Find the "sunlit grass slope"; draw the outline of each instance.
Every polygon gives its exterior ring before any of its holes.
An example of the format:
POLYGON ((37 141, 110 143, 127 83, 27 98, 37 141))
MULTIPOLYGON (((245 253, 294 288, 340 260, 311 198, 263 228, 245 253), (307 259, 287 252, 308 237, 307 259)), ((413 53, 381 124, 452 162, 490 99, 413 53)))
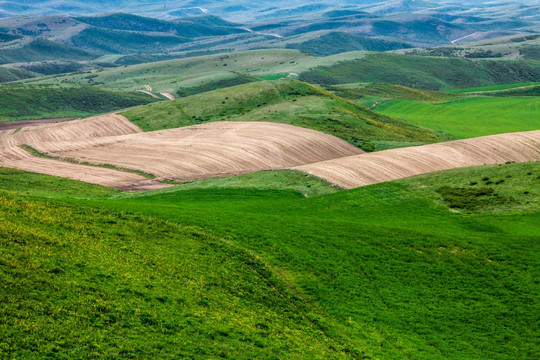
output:
POLYGON ((385 115, 410 122, 410 123, 448 133, 458 138, 465 138, 502 133, 533 130, 540 129, 540 97, 471 97, 440 104, 404 100, 393 100, 378 107, 376 111, 385 115))
POLYGON ((4 170, 0 179, 0 218, 1 331, 6 335, 0 345, 3 357, 152 357, 171 358, 200 356, 230 358, 396 358, 437 359, 460 358, 493 359, 536 358, 540 350, 536 340, 538 331, 539 225, 540 163, 528 163, 457 170, 305 199, 298 191, 255 189, 253 183, 269 184, 267 175, 247 181, 249 188, 208 187, 177 190, 131 196, 52 177, 4 170), (25 195, 20 180, 42 190, 25 195), (89 201, 65 193, 74 185, 89 201))

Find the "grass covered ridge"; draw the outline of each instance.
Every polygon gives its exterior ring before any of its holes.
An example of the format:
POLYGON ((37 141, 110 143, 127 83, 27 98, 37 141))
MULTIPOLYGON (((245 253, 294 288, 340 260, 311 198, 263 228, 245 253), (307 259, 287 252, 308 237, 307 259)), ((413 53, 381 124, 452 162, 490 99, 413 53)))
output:
POLYGON ((88 86, 62 85, 27 85, 13 84, 0 87, 0 122, 46 118, 92 115, 122 109, 133 106, 146 104, 157 101, 144 93, 120 93, 88 86))
POLYGON ((417 88, 433 90, 446 90, 513 83, 535 82, 540 76, 540 62, 523 60, 519 61, 504 61, 488 60, 474 61, 456 58, 423 57, 383 53, 368 54, 363 59, 351 61, 344 61, 331 66, 321 66, 300 74, 300 80, 312 83, 335 85, 356 82, 370 82, 394 84, 417 88))
POLYGON ((262 121, 284 123, 308 128, 324 132, 341 138, 368 151, 425 143, 437 142, 450 137, 439 133, 412 125, 406 122, 380 115, 327 91, 309 84, 296 81, 280 81, 276 82, 257 82, 214 91, 171 101, 131 109, 121 114, 146 131, 149 131, 187 126, 214 121, 262 121))

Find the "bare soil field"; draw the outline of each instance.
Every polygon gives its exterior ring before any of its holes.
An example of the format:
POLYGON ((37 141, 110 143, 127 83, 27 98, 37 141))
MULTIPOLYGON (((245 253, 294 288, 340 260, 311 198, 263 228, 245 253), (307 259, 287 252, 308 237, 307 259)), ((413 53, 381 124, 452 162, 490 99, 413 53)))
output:
POLYGON ((233 175, 269 169, 279 169, 363 153, 363 151, 338 138, 316 131, 284 124, 257 122, 223 122, 145 133, 121 115, 109 114, 91 118, 63 123, 24 127, 18 131, 13 129, 0 131, 0 166, 10 167, 80 180, 122 189, 143 190, 166 186, 159 181, 165 179, 183 181, 233 175), (105 164, 127 169, 138 170, 155 175, 157 179, 149 180, 136 174, 97 167, 74 164, 69 162, 35 156, 20 148, 23 143, 49 156, 100 165, 105 164))
POLYGON ((18 129, 24 127, 56 123, 77 119, 76 117, 66 117, 64 118, 52 118, 32 120, 28 120, 9 122, 0 123, 0 130, 5 130, 18 129))
POLYGON ((122 116, 110 114, 87 119, 26 127, 18 131, 14 129, 0 130, 0 166, 20 169, 40 173, 64 177, 125 190, 148 190, 167 186, 157 181, 148 179, 136 174, 99 167, 78 165, 68 162, 34 156, 28 152, 20 148, 19 145, 26 144, 34 147, 43 142, 52 143, 64 141, 70 143, 86 139, 99 138, 107 136, 122 135, 140 132, 142 131, 122 116))
POLYGON ((154 180, 148 179, 136 174, 99 167, 79 165, 67 162, 33 156, 26 151, 18 147, 14 147, 6 149, 0 149, 0 166, 63 177, 120 189, 134 191, 158 189, 168 186, 160 183, 154 180))
POLYGON ((503 134, 407 148, 395 149, 347 157, 295 167, 293 169, 305 172, 324 179, 336 185, 349 189, 413 176, 443 170, 488 164, 499 164, 511 161, 519 162, 540 161, 540 130, 535 131, 503 134))
POLYGON ((184 181, 240 174, 263 170, 284 168, 363 153, 363 151, 338 138, 316 131, 284 124, 259 122, 217 122, 181 128, 119 136, 113 136, 74 141, 33 142, 38 150, 57 156, 71 158, 95 164, 107 163, 120 167, 140 170, 156 175, 158 179, 184 181))

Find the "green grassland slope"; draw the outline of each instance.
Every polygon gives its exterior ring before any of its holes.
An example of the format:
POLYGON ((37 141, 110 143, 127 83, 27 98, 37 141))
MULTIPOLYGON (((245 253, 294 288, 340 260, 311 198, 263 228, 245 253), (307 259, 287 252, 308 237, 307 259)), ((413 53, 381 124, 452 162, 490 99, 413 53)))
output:
POLYGON ((451 134, 457 138, 467 138, 509 132, 536 130, 540 128, 540 96, 511 96, 506 97, 495 97, 473 96, 438 104, 409 100, 392 100, 377 107, 376 111, 388 116, 404 120, 410 123, 451 134))
POLYGON ((88 86, 66 85, 2 85, 0 89, 0 122, 34 119, 73 116, 83 116, 108 112, 150 103, 157 100, 141 93, 120 93, 88 86))
POLYGON ((380 115, 322 89, 306 83, 284 80, 276 82, 256 82, 218 90, 152 105, 134 108, 122 113, 131 121, 144 130, 149 131, 188 126, 206 122, 223 121, 263 121, 284 123, 313 129, 337 136, 367 151, 436 142, 451 138, 443 134, 380 115))
POLYGON ((208 91, 216 88, 209 84, 225 81, 243 76, 253 76, 262 79, 272 79, 286 77, 292 73, 299 73, 321 65, 331 65, 344 60, 351 60, 363 58, 364 54, 360 52, 355 52, 326 57, 317 57, 297 50, 269 49, 207 56, 120 67, 115 68, 41 78, 32 81, 46 83, 59 83, 98 84, 103 87, 116 90, 127 90, 131 91, 143 89, 146 84, 151 85, 155 91, 179 92, 181 94, 185 91, 189 93, 190 89, 203 87, 208 91))
POLYGON ((387 51, 412 47, 412 45, 402 42, 362 37, 357 35, 343 32, 330 32, 314 39, 298 43, 287 44, 287 48, 298 49, 321 56, 325 56, 352 51, 387 51))
POLYGON ((240 183, 223 178, 197 189, 197 182, 155 192, 132 194, 62 179, 5 169, 0 169, 0 288, 0 330, 5 336, 0 343, 2 357, 131 357, 288 358, 396 358, 437 359, 460 358, 493 359, 536 358, 540 351, 536 336, 538 329, 539 227, 540 166, 528 163, 463 169, 308 198, 293 189, 304 182, 294 172, 280 173, 279 179, 291 178, 282 189, 267 172, 251 175, 243 189, 240 183))
POLYGON ((396 51, 399 53, 414 55, 425 56, 459 57, 472 59, 495 58, 520 59, 540 60, 540 34, 522 34, 513 36, 503 37, 475 42, 429 49, 417 49, 396 51))
POLYGON ((457 58, 446 58, 413 56, 383 53, 370 54, 359 60, 345 61, 326 67, 322 66, 300 74, 300 79, 307 82, 325 84, 341 84, 355 82, 377 82, 402 85, 415 88, 435 90, 448 90, 478 86, 483 86, 521 82, 531 82, 538 81, 540 74, 540 62, 529 60, 514 61, 502 60, 479 60, 475 61, 457 58))
POLYGON ((193 93, 190 89, 202 88, 209 90, 220 87, 219 82, 247 76, 270 80, 293 76, 307 82, 331 85, 359 82, 370 82, 402 85, 414 88, 436 90, 444 90, 513 83, 536 82, 540 77, 540 63, 532 60, 511 61, 507 60, 473 60, 454 58, 426 57, 383 53, 353 52, 324 57, 320 57, 294 50, 270 49, 208 56, 143 64, 40 78, 32 81, 61 83, 96 84, 115 90, 141 90, 147 83, 158 91, 183 94, 193 93))

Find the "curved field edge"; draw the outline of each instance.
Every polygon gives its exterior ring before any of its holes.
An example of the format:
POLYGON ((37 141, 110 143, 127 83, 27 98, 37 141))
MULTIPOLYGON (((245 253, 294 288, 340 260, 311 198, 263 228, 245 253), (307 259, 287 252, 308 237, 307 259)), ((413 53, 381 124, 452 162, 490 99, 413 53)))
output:
MULTIPOLYGON (((163 357, 178 346, 160 346, 181 335, 184 340, 181 355, 188 356, 193 352, 192 335, 200 345, 197 349, 210 356, 251 357, 260 353, 249 344, 238 344, 245 355, 225 346, 238 340, 238 334, 226 315, 206 326, 216 304, 226 300, 228 311, 237 303, 245 308, 238 313, 242 317, 259 295, 242 274, 245 267, 226 251, 227 260, 213 263, 215 277, 207 274, 208 266, 188 266, 189 262, 221 259, 204 257, 218 250, 206 236, 222 238, 243 250, 252 251, 288 284, 294 286, 296 298, 307 301, 318 310, 309 315, 317 323, 346 337, 364 351, 361 355, 375 357, 449 358, 464 357, 503 359, 534 356, 538 349, 533 340, 538 317, 532 309, 538 289, 534 284, 538 260, 538 208, 516 212, 508 208, 500 215, 451 213, 436 191, 440 181, 434 176, 463 177, 454 183, 440 184, 466 188, 479 174, 466 174, 472 170, 494 179, 508 175, 521 184, 504 183, 487 185, 499 191, 506 186, 508 191, 538 188, 540 169, 536 163, 495 166, 453 171, 306 199, 294 193, 235 189, 195 189, 128 199, 105 200, 20 200, 4 194, 3 199, 11 197, 9 205, 0 207, 3 217, 26 226, 18 228, 19 240, 6 249, 37 255, 30 271, 26 264, 17 268, 18 273, 36 277, 41 287, 32 287, 34 296, 22 299, 16 313, 4 312, 7 316, 22 315, 25 308, 37 310, 26 317, 40 328, 46 324, 35 320, 46 317, 47 329, 55 329, 58 340, 41 348, 52 353, 73 355, 86 351, 127 357, 144 353, 163 357), (105 345, 95 350, 86 341, 98 338, 103 330, 119 329, 118 335, 136 331, 132 337, 109 336, 105 345), (86 256, 82 261, 69 242, 53 237, 62 232, 85 235, 82 248, 75 250, 86 256), (60 325, 83 335, 74 347, 64 348, 62 340, 66 333, 60 325), (237 302, 237 293, 230 295, 228 286, 238 286, 234 278, 242 282, 239 292, 249 286, 247 303, 237 302), (192 225, 199 229, 190 233, 203 243, 204 251, 182 236, 192 225), (68 292, 80 285, 86 300, 79 303, 68 292), (72 218, 67 229, 59 224, 58 216, 72 218), (28 302, 43 300, 40 296, 42 289, 47 296, 40 306, 28 302), (190 276, 173 287, 175 276, 190 276), (77 321, 65 321, 71 314, 78 314, 77 321), (130 277, 123 279, 124 268, 129 268, 130 277), (420 188, 432 176, 433 180, 427 188, 420 188), (56 311, 55 303, 70 311, 56 311), (89 324, 94 334, 83 332, 89 324), (128 305, 118 307, 117 299, 128 305), (188 332, 192 329, 201 329, 195 334, 188 332), (174 321, 177 315, 186 321, 174 321), (185 248, 194 249, 195 257, 185 248)), ((297 347, 281 347, 283 339, 273 337, 274 331, 288 322, 274 317, 274 324, 259 323, 253 329, 267 340, 254 344, 265 353, 294 355, 297 347)), ((47 334, 32 332, 33 336, 25 340, 13 331, 8 352, 44 340, 47 334)), ((242 326, 242 339, 259 340, 252 335, 249 319, 235 324, 242 326)), ((338 357, 339 351, 318 354, 307 351, 313 358, 338 357)), ((289 332, 301 340, 310 334, 309 329, 289 332)), ((28 257, 7 258, 7 269, 28 257)), ((50 177, 37 175, 35 185, 49 181, 50 177)), ((8 283, 15 287, 19 278, 12 277, 8 283)), ((0 270, 6 270, 6 262, 1 262, 0 270)))

